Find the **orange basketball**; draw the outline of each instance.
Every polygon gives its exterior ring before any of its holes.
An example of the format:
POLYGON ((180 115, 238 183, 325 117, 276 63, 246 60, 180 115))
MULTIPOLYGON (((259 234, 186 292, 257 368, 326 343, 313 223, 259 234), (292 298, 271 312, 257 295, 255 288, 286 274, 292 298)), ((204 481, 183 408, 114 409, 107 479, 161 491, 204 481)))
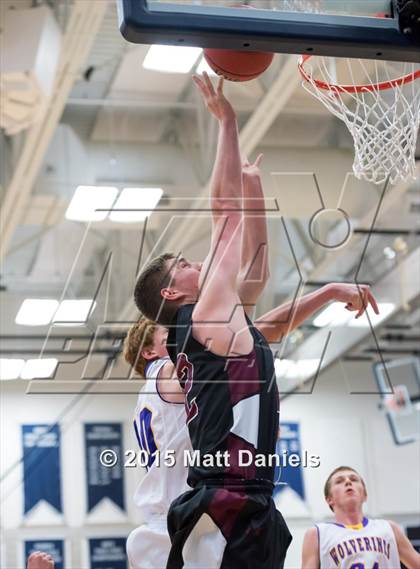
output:
POLYGON ((203 51, 205 59, 213 71, 218 74, 231 81, 237 81, 242 82, 254 79, 261 75, 270 65, 274 57, 274 53, 229 50, 205 48, 203 51))

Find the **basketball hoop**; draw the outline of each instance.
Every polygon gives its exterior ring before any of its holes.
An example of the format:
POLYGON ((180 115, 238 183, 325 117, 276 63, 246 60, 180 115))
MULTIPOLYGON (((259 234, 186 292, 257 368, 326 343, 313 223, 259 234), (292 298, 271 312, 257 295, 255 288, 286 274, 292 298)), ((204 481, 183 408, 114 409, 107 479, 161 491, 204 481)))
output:
POLYGON ((420 117, 420 66, 412 63, 400 63, 381 61, 367 61, 359 59, 334 59, 337 64, 337 79, 335 75, 336 69, 331 69, 331 58, 305 55, 299 59, 298 68, 304 80, 303 86, 313 96, 322 102, 329 111, 345 123, 354 140, 355 152, 353 170, 357 178, 378 184, 383 183, 388 179, 391 183, 415 177, 416 172, 415 159, 415 150, 420 117))

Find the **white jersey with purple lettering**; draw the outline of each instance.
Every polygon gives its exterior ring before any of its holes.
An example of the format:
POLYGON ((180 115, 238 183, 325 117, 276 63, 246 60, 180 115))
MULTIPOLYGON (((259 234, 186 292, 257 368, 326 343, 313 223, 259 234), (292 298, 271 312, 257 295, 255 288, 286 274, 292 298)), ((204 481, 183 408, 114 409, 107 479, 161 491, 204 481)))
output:
POLYGON ((164 400, 157 387, 157 379, 162 367, 171 359, 167 358, 158 359, 148 364, 145 371, 146 382, 139 395, 135 411, 134 424, 135 433, 141 450, 147 459, 147 472, 141 481, 134 496, 135 503, 141 509, 145 522, 150 516, 161 515, 166 515, 172 501, 189 488, 186 483, 187 471, 184 462, 184 451, 191 448, 186 421, 186 413, 184 404, 171 403, 164 400))
POLYGON ((317 524, 320 558, 320 569, 398 569, 400 565, 398 550, 394 533, 390 523, 384 520, 375 520, 364 518, 362 523, 358 526, 345 526, 334 522, 317 524))
POLYGON ((160 371, 169 358, 161 358, 148 364, 145 371, 146 382, 139 395, 135 411, 134 428, 140 449, 147 460, 147 472, 137 487, 134 497, 134 502, 141 512, 144 523, 131 532, 127 540, 127 552, 130 569, 165 569, 171 545, 167 529, 167 514, 172 501, 190 488, 187 484, 187 469, 184 464, 184 451, 191 450, 184 404, 170 403, 164 400, 158 390, 156 381, 160 371), (165 465, 165 458, 168 458, 173 467, 165 465))

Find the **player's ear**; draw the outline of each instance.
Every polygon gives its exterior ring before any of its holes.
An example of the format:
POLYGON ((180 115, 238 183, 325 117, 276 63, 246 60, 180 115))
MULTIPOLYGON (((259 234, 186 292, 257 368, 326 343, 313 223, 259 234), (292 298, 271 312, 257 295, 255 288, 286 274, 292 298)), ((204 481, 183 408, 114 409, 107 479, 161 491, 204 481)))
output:
POLYGON ((156 357, 157 355, 157 354, 153 349, 149 348, 146 348, 141 351, 141 355, 144 359, 149 360, 156 357))
POLYGON ((162 297, 166 300, 172 301, 177 300, 182 296, 182 293, 177 290, 178 289, 172 288, 162 288, 160 292, 162 297))
POLYGON ((326 499, 326 501, 330 509, 333 510, 333 500, 331 496, 327 496, 326 499))

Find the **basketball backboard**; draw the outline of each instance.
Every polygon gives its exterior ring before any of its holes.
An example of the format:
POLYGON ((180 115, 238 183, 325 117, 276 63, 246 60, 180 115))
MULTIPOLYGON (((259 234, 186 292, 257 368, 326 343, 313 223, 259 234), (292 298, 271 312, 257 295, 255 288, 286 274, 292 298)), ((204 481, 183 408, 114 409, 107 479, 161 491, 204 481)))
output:
POLYGON ((420 439, 420 362, 419 358, 414 357, 395 360, 385 363, 379 362, 374 365, 374 373, 381 396, 382 406, 385 411, 386 415, 395 443, 399 445, 413 442, 420 439), (407 394, 408 406, 406 401, 399 401, 398 396, 398 392, 402 393, 401 387, 403 386, 407 394), (389 397, 394 404, 389 405, 387 401, 389 397))
POLYGON ((321 55, 369 59, 420 62, 420 40, 416 31, 401 21, 397 9, 401 0, 244 0, 141 0, 117 0, 121 34, 129 41, 134 43, 178 45, 286 53, 321 55))

